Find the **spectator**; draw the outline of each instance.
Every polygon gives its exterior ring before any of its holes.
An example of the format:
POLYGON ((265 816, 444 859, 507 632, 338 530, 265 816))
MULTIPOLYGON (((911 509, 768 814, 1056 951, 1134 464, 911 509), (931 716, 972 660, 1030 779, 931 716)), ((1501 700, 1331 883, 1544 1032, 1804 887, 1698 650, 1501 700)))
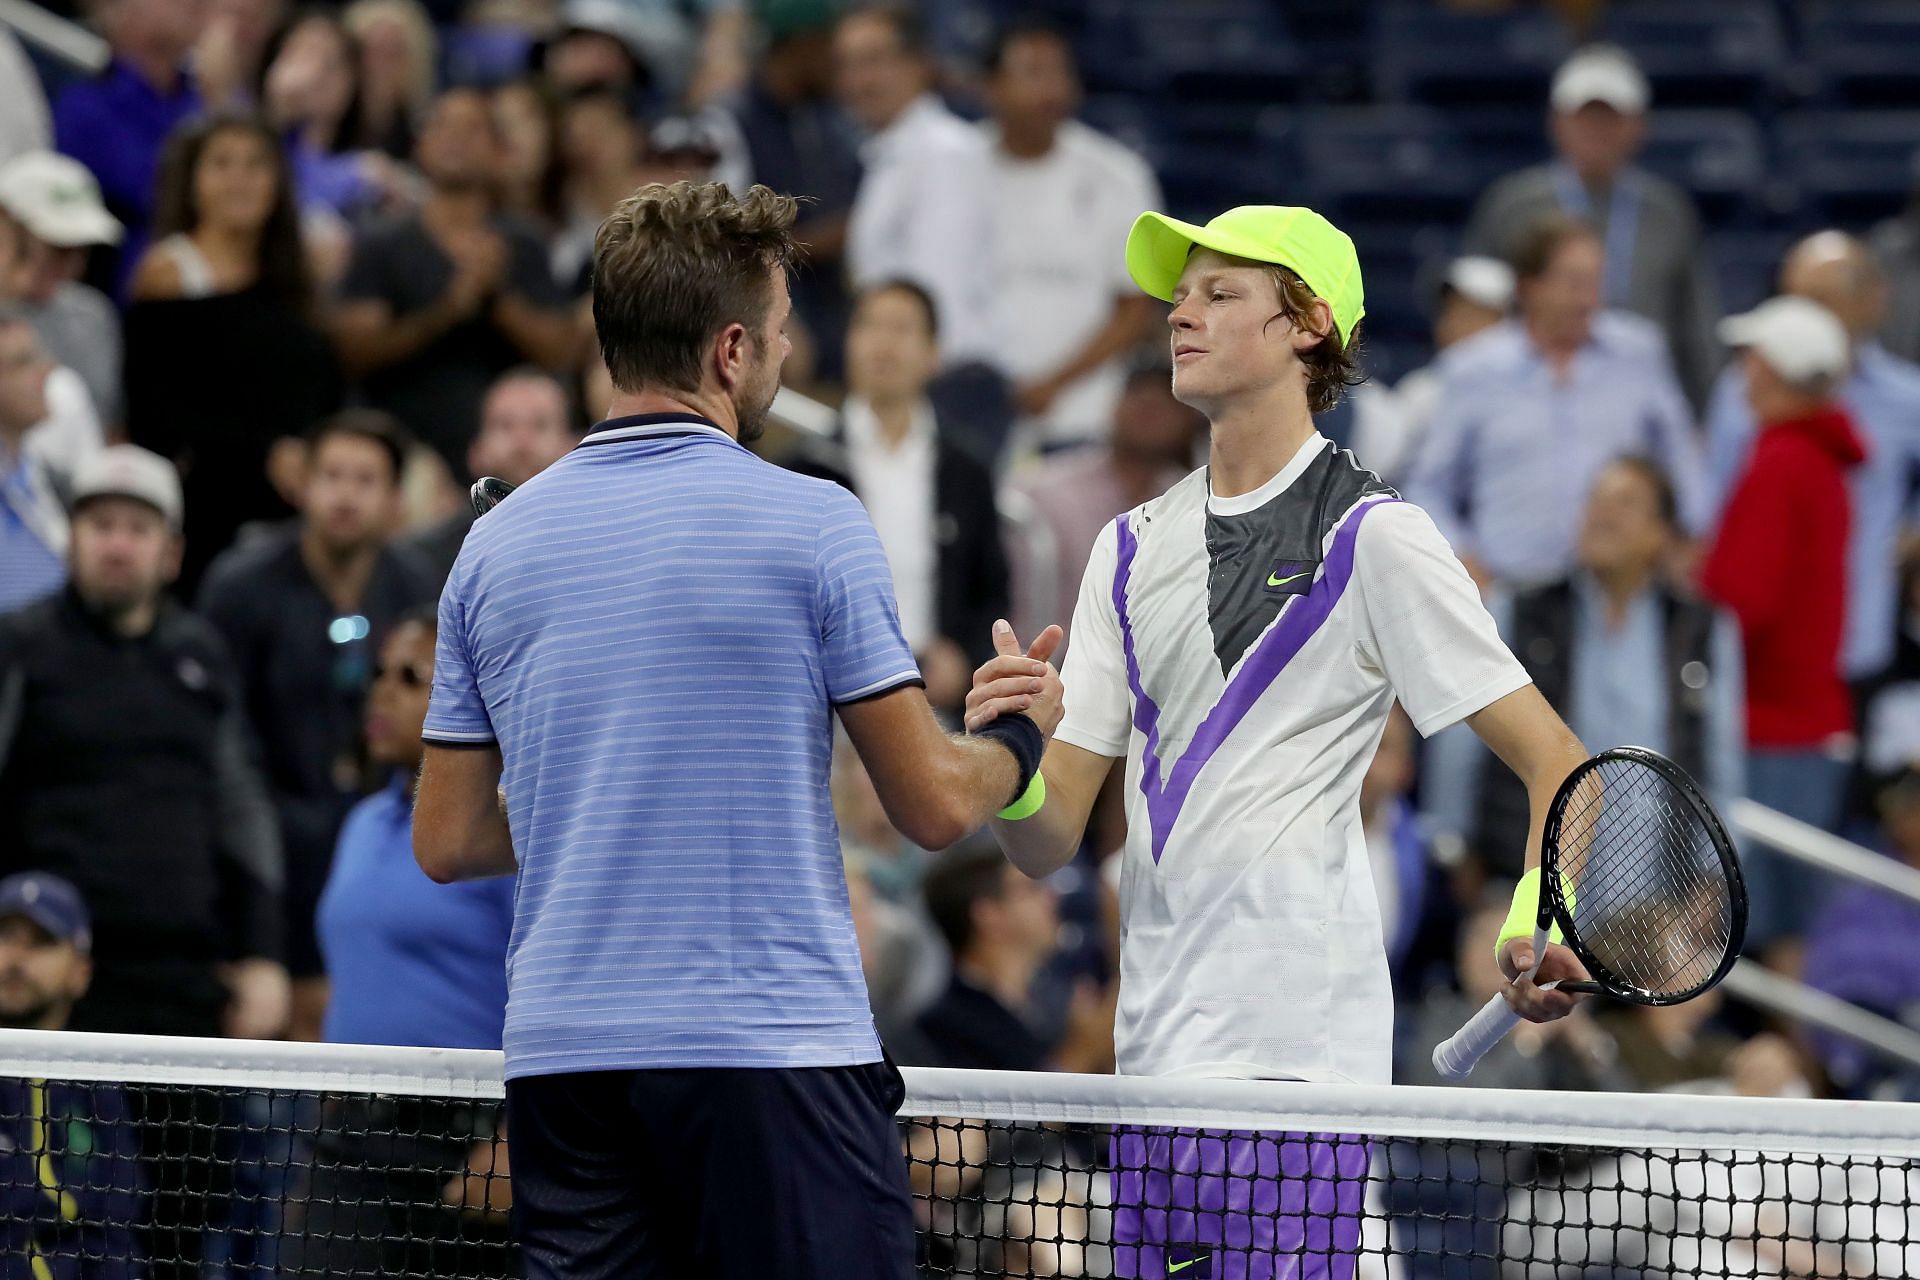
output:
MULTIPOLYGON (((412 856, 412 808, 423 751, 421 736, 431 687, 437 622, 431 607, 403 616, 383 643, 367 700, 365 730, 369 760, 394 772, 386 788, 360 801, 345 822, 318 914, 318 932, 330 982, 323 1036, 328 1042, 499 1050, 506 1006, 506 954, 512 923, 515 880, 504 877, 440 887, 427 879, 412 856)), ((489 1151, 499 1122, 499 1106, 448 1099, 360 1097, 344 1101, 348 1114, 324 1128, 311 1164, 303 1213, 281 1262, 292 1272, 395 1274, 415 1269, 430 1249, 435 1272, 472 1276, 521 1275, 507 1242, 504 1198, 494 1192, 491 1215, 463 1215, 439 1204, 443 1185, 464 1178, 469 1148, 478 1136, 489 1151)))
POLYGON ((933 70, 917 17, 904 9, 878 7, 855 9, 840 20, 833 42, 840 99, 868 134, 860 152, 866 169, 849 216, 847 258, 850 281, 859 290, 893 278, 914 282, 932 296, 943 322, 942 356, 949 365, 997 358, 1003 348, 995 319, 997 271, 988 147, 977 131, 953 114, 933 91, 933 70))
POLYGON ((251 100, 266 65, 268 46, 285 22, 288 0, 208 0, 209 17, 189 58, 204 101, 236 109, 251 100))
MULTIPOLYGON (((517 487, 566 454, 579 440, 568 392, 551 374, 530 366, 509 371, 491 386, 483 403, 479 428, 468 451, 468 467, 476 475, 493 475, 517 487)), ((443 583, 475 518, 470 505, 463 502, 453 514, 410 537, 409 544, 433 570, 436 582, 443 583)))
POLYGON ((98 929, 93 981, 71 1022, 78 1030, 271 1038, 287 1025, 287 984, 281 956, 281 851, 225 649, 206 623, 166 602, 165 587, 178 566, 181 493, 171 464, 134 446, 115 446, 90 458, 75 480, 69 590, 0 619, 0 623, 0 871, 46 870, 72 880, 92 906, 98 929))
POLYGON ((0 478, 0 612, 12 611, 57 591, 65 580, 69 522, 54 481, 44 461, 27 446, 29 432, 48 417, 47 385, 53 371, 25 314, 14 308, 0 304, 0 478))
POLYGON ((987 94, 993 118, 981 128, 989 146, 991 200, 999 256, 994 291, 999 309, 998 351, 1012 380, 1028 440, 1048 448, 1098 439, 1109 429, 1125 375, 1121 356, 1145 342, 1156 304, 1134 287, 1125 267, 1125 243, 1137 215, 1160 204, 1159 185, 1143 160, 1120 143, 1073 119, 1082 95, 1072 47, 1062 29, 1030 20, 1007 28, 996 40, 988 65, 987 94))
MULTIPOLYGON (((85 382, 75 370, 53 363, 44 382, 45 417, 25 433, 24 450, 40 460, 55 478, 69 477, 81 460, 105 444, 104 430, 85 382)), ((4 213, 0 211, 0 311, 11 311, 32 329, 38 313, 23 300, 24 278, 30 271, 26 233, 4 213)), ((36 340, 44 352, 46 340, 36 333, 36 340)))
POLYGON ((1512 268, 1502 260, 1464 255, 1451 261, 1439 289, 1433 322, 1434 360, 1408 373, 1392 388, 1369 381, 1354 389, 1354 451, 1366 466, 1391 484, 1403 483, 1411 455, 1439 406, 1447 353, 1464 341, 1503 321, 1511 310, 1515 286, 1512 268))
MULTIPOLYGON (((1849 368, 1848 333, 1832 313, 1804 298, 1780 297, 1721 325, 1722 339, 1741 350, 1748 401, 1761 432, 1728 501, 1700 574, 1703 590, 1738 616, 1744 633, 1749 795, 1794 817, 1831 830, 1840 818, 1854 710, 1840 667, 1851 507, 1846 475, 1865 458, 1859 435, 1836 393, 1849 368)), ((1816 872, 1754 844, 1744 860, 1750 900, 1747 944, 1759 950, 1798 936, 1819 908, 1824 886, 1816 872)))
POLYGON ((295 983, 293 1033, 299 1039, 317 1039, 326 994, 313 920, 342 821, 361 793, 360 721, 374 650, 401 616, 434 596, 430 571, 407 550, 386 545, 397 509, 405 446, 398 425, 378 411, 351 410, 324 421, 313 435, 301 519, 232 548, 212 564, 200 593, 201 609, 225 639, 237 665, 245 709, 264 748, 266 777, 286 854, 285 933, 289 966, 295 983))
POLYGON ((973 668, 991 656, 991 627, 1009 607, 1008 574, 990 473, 964 450, 943 438, 925 393, 938 365, 939 316, 934 301, 916 284, 893 282, 870 287, 858 297, 849 329, 846 357, 850 393, 843 407, 831 457, 802 463, 796 468, 837 480, 851 488, 869 509, 892 572, 903 634, 919 661, 929 700, 937 709, 958 710, 971 684, 973 668))
POLYGON ((1602 244, 1591 227, 1554 216, 1536 226, 1515 257, 1519 313, 1456 348, 1443 371, 1439 408, 1415 448, 1408 470, 1407 497, 1427 510, 1483 588, 1497 578, 1521 587, 1562 578, 1573 566, 1579 512, 1602 467, 1624 453, 1644 453, 1658 460, 1677 490, 1682 524, 1690 532, 1702 524, 1703 488, 1689 413, 1664 359, 1653 327, 1637 317, 1601 309, 1602 244))
MULTIPOLYGON (((1813 987, 1895 1021, 1911 1025, 1915 1009, 1920 1009, 1920 954, 1914 947, 1920 936, 1920 904, 1872 886, 1850 885, 1837 889, 1813 924, 1808 936, 1803 977, 1813 987)), ((1846 1097, 1896 1096, 1908 1101, 1920 1096, 1920 1072, 1890 1070, 1869 1048, 1849 1038, 1817 1032, 1811 1035, 1812 1044, 1834 1086, 1846 1097)), ((1920 767, 1908 762, 1889 776, 1875 796, 1885 844, 1900 861, 1920 869, 1920 767)))
POLYGON ((1206 429, 1203 417, 1173 398, 1166 357, 1158 354, 1140 358, 1127 373, 1105 442, 1055 453, 1012 479, 1007 488, 1027 501, 1031 519, 1046 526, 1045 541, 1024 537, 1010 541, 1019 635, 1037 634, 1048 624, 1066 625, 1072 614, 1085 568, 1098 534, 1120 514, 1158 496, 1193 469, 1196 444, 1206 429))
POLYGON ((122 283, 144 245, 153 206, 159 160, 165 141, 179 123, 201 112, 203 99, 184 61, 194 46, 206 17, 206 0, 101 0, 94 17, 110 48, 113 59, 98 79, 68 87, 54 104, 54 129, 57 149, 81 162, 96 176, 108 207, 128 231, 115 281, 122 283))
POLYGON ((333 11, 310 9, 297 15, 276 33, 267 49, 257 95, 266 118, 284 140, 302 209, 347 217, 392 197, 401 180, 386 155, 370 150, 360 82, 361 52, 356 38, 333 11))
POLYGON ((608 87, 589 87, 576 91, 561 108, 559 134, 566 222, 552 244, 550 261, 554 279, 564 287, 584 294, 597 229, 618 202, 649 180, 643 169, 648 137, 621 94, 608 87))
POLYGON ((638 104, 704 104, 736 88, 746 78, 746 45, 750 28, 745 0, 568 0, 561 12, 561 32, 547 48, 544 65, 548 77, 563 93, 592 84, 614 86, 638 104))
POLYGON ((189 594, 245 524, 290 516, 291 509, 272 481, 269 464, 276 451, 290 451, 311 427, 339 406, 344 391, 336 358, 314 319, 314 292, 303 251, 286 161, 271 131, 256 117, 217 115, 187 127, 169 144, 152 244, 134 272, 128 316, 128 426, 133 439, 175 460, 183 474, 188 513, 181 589, 189 594))
POLYGON ((1463 240, 1466 251, 1511 258, 1529 227, 1552 211, 1592 222, 1605 239, 1604 305, 1636 312, 1661 327, 1674 370, 1694 405, 1702 404, 1721 357, 1712 328, 1720 313, 1697 211, 1685 191, 1631 163, 1644 144, 1650 91, 1644 76, 1628 54, 1615 46, 1593 45, 1576 52, 1558 71, 1552 83, 1550 128, 1556 159, 1509 175, 1492 186, 1476 206, 1463 240))
POLYGON ((1594 1015, 1601 1029, 1612 1039, 1620 1087, 1635 1092, 1731 1092, 1746 1096, 1809 1096, 1812 1089, 1797 1061, 1794 1049, 1785 1038, 1769 1031, 1744 1042, 1716 1020, 1722 1005, 1721 991, 1715 990, 1676 1006, 1600 1006, 1594 1015))
POLYGON ((761 20, 769 44, 751 80, 732 106, 753 179, 778 191, 804 193, 808 198, 794 236, 805 252, 795 271, 792 292, 795 310, 819 353, 819 376, 838 381, 850 300, 844 277, 849 218, 861 172, 853 130, 834 100, 833 26, 836 9, 833 0, 783 0, 762 5, 761 20))
MULTIPOLYGON (((1890 353, 1873 338, 1885 313, 1888 285, 1864 244, 1838 231, 1823 231, 1798 242, 1782 263, 1781 292, 1810 299, 1833 313, 1848 331, 1852 348, 1852 365, 1837 395, 1852 418, 1866 448, 1867 460, 1849 474, 1853 518, 1849 527, 1845 631, 1842 652, 1842 671, 1854 681, 1877 677, 1891 663, 1899 629, 1896 576, 1900 541, 1906 529, 1914 476, 1920 468, 1920 368, 1890 353)), ((1712 482, 1722 501, 1747 460, 1756 431, 1740 366, 1728 367, 1716 385, 1707 421, 1712 482)))
POLYGON ((896 1059, 904 1046, 919 1045, 911 1026, 914 1017, 945 989, 948 966, 945 947, 919 912, 888 899, 878 891, 869 875, 871 854, 849 850, 845 861, 851 916, 862 955, 862 966, 878 1034, 883 1044, 894 1048, 896 1059))
POLYGON ((83 167, 51 152, 36 152, 16 158, 0 169, 0 210, 13 222, 20 239, 16 282, 8 292, 28 306, 49 354, 62 366, 75 370, 83 380, 94 407, 106 421, 117 421, 121 413, 122 347, 119 323, 113 304, 97 290, 80 282, 90 245, 121 243, 123 229, 102 205, 98 186, 83 167))
MULTIPOLYGON (((0 1274, 38 1280, 135 1280, 147 1273, 146 1253, 136 1232, 145 1210, 137 1137, 125 1096, 111 1084, 9 1079, 0 1081, 0 1255, 19 1267, 0 1262, 0 1274)), ((42 873, 21 873, 0 880, 0 1027, 55 1031, 66 1029, 75 1003, 85 995, 90 977, 90 926, 85 904, 70 882, 42 873)))
POLYGON ((1408 796, 1415 776, 1414 729, 1404 710, 1396 708, 1388 719, 1379 745, 1362 778, 1359 805, 1374 886, 1378 898, 1386 950, 1396 989, 1401 987, 1402 969, 1425 911, 1430 856, 1408 796))
POLYGON ((558 111, 544 83, 530 78, 507 82, 492 89, 491 100, 497 131, 502 142, 497 184, 500 213, 521 221, 545 237, 560 228, 564 212, 564 173, 558 135, 558 111))
POLYGON ((543 246, 530 231, 495 212, 491 188, 499 161, 500 139, 486 96, 476 89, 451 89, 440 94, 424 122, 416 155, 431 189, 418 214, 385 222, 360 236, 347 272, 335 318, 335 337, 349 372, 362 378, 369 402, 394 414, 439 451, 457 477, 464 474, 464 448, 486 387, 505 370, 526 361, 560 369, 577 363, 581 339, 551 276, 543 246))
POLYGON ((923 1065, 1004 1070, 1113 1071, 1114 992, 1085 985, 1076 991, 1066 1030, 1057 1044, 1047 1044, 1024 1019, 1035 978, 1056 949, 1059 926, 1056 894, 1045 882, 1028 878, 1004 859, 995 847, 975 844, 949 849, 931 869, 925 885, 927 908, 953 956, 953 971, 946 991, 915 1020, 914 1032, 929 1057, 923 1065))
MULTIPOLYGON (((1536 588, 1497 594, 1488 604, 1506 644, 1525 666, 1533 682, 1582 740, 1596 749, 1625 744, 1643 745, 1671 756, 1721 802, 1743 794, 1743 682, 1739 631, 1732 618, 1670 587, 1666 576, 1681 539, 1674 489, 1658 466, 1640 457, 1621 457, 1601 469, 1585 505, 1575 568, 1569 577, 1536 588)), ((1495 766, 1479 740, 1448 731, 1434 739, 1425 794, 1440 828, 1465 837, 1482 868, 1515 880, 1523 869, 1528 797, 1508 785, 1512 772, 1495 766)))
POLYGON ((9 30, 0 30, 0 165, 17 156, 33 151, 46 150, 51 146, 51 123, 46 100, 37 73, 17 37, 9 30))
POLYGON ((1887 308, 1879 329, 1879 337, 1889 352, 1907 361, 1920 361, 1920 191, 1916 193, 1906 209, 1876 226, 1870 236, 1870 245, 1888 280, 1887 308))
POLYGON ((428 15, 416 0, 354 0, 342 13, 342 22, 358 43, 361 120, 360 141, 397 160, 413 155, 416 125, 430 106, 436 84, 438 41, 428 15))

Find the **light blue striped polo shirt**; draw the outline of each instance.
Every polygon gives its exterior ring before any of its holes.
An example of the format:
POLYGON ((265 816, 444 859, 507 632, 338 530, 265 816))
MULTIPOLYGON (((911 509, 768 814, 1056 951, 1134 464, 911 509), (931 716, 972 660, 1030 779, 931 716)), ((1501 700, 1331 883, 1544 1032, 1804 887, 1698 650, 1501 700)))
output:
POLYGON ((866 512, 849 492, 762 462, 710 423, 673 414, 613 419, 473 526, 445 588, 426 741, 441 745, 499 743, 519 877, 508 969, 509 998, 504 1037, 508 1077, 629 1068, 832 1066, 879 1060, 828 793, 833 707, 920 681, 900 629, 888 565, 866 512))

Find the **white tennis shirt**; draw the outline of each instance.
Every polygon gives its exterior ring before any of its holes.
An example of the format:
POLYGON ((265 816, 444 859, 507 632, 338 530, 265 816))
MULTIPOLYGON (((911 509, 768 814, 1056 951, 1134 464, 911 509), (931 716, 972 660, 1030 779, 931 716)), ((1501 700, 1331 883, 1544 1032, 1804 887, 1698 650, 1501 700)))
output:
POLYGON ((1116 1037, 1122 1074, 1227 1076, 1388 1083, 1394 1005, 1358 802, 1360 784, 1396 696, 1423 735, 1430 735, 1530 682, 1501 641, 1468 575, 1429 518, 1316 433, 1272 480, 1250 495, 1212 498, 1205 469, 1120 518, 1100 535, 1083 581, 1063 676, 1067 707, 1057 738, 1103 756, 1125 757, 1129 832, 1121 870, 1121 981, 1116 1037))

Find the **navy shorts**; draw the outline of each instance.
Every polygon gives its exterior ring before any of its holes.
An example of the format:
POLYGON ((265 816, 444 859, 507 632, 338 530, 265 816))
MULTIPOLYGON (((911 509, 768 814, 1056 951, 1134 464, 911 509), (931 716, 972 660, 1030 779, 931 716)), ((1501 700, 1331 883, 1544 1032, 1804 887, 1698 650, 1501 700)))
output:
POLYGON ((845 1067, 740 1069, 651 1069, 522 1077, 506 1084, 513 1224, 530 1280, 907 1280, 913 1274, 914 1236, 908 1173, 895 1115, 905 1096, 901 1075, 890 1061, 845 1067))

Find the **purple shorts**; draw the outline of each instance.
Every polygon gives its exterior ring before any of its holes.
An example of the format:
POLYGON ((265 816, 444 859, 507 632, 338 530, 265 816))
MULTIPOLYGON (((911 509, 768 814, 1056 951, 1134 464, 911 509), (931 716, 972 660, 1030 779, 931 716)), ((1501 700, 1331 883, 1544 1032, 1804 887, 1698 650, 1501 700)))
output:
POLYGON ((1370 1151, 1366 1139, 1343 1135, 1122 1127, 1111 1136, 1115 1277, 1131 1280, 1352 1280, 1359 1252, 1370 1151))

